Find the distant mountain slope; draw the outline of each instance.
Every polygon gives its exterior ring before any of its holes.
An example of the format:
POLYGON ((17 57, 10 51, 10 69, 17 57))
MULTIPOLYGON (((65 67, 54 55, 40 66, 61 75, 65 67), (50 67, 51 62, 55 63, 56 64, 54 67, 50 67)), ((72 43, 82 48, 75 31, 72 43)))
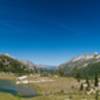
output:
POLYGON ((99 73, 100 71, 99 72, 100 68, 100 54, 96 53, 92 54, 82 55, 74 58, 68 62, 60 65, 59 68, 59 70, 63 70, 64 72, 63 71, 64 75, 73 75, 77 73, 79 73, 83 75, 90 74, 88 75, 92 75, 96 73, 96 72, 99 73))
POLYGON ((100 77, 100 62, 96 62, 91 64, 90 64, 86 67, 81 68, 77 70, 77 73, 81 75, 81 77, 85 77, 83 76, 87 77, 86 76, 94 77, 95 74, 98 74, 100 77))
POLYGON ((20 60, 20 62, 27 66, 28 68, 32 70, 36 70, 37 66, 37 65, 28 60, 27 61, 23 60, 25 61, 20 60))
POLYGON ((46 65, 42 64, 35 64, 30 61, 21 61, 22 63, 26 65, 29 69, 31 69, 35 71, 38 71, 39 73, 40 69, 43 70, 47 71, 46 70, 50 71, 48 70, 52 71, 50 70, 56 70, 57 66, 46 65))
POLYGON ((56 67, 55 66, 51 66, 39 64, 35 64, 30 61, 24 61, 16 59, 8 54, 0 54, 0 72, 4 72, 18 74, 34 73, 40 73, 38 74, 46 72, 47 73, 51 72, 50 73, 55 71, 56 67))
POLYGON ((30 73, 31 71, 27 66, 18 60, 13 58, 13 57, 10 56, 5 54, 0 54, 0 72, 7 72, 11 73, 20 74, 30 73))

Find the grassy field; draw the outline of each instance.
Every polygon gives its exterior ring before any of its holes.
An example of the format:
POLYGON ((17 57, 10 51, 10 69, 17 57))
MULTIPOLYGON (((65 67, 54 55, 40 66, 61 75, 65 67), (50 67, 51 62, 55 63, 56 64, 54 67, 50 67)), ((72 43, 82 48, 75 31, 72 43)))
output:
MULTIPOLYGON (((27 84, 33 87, 33 89, 36 89, 39 94, 39 96, 31 98, 26 98, 10 95, 12 94, 4 93, 0 93, 0 100, 95 100, 95 95, 88 95, 83 92, 80 92, 78 88, 79 84, 75 79, 71 78, 54 77, 40 77, 35 75, 30 77, 29 76, 29 80, 33 80, 35 81, 40 80, 40 82, 34 82, 30 84, 27 84), (41 80, 46 80, 45 82, 41 82, 41 80), (51 80, 53 81, 48 81, 51 80)), ((1 76, 0 74, 0 79, 5 79, 14 80, 15 82, 16 77, 12 75, 5 76, 7 75, 1 76)), ((100 98, 98 99, 100 100, 100 98)))
MULTIPOLYGON (((10 94, 0 93, 0 100, 95 100, 95 97, 91 95, 92 96, 80 95, 70 95, 72 96, 68 95, 57 95, 45 96, 41 96, 30 98, 25 98, 14 96, 10 94)), ((100 98, 98 99, 100 100, 100 98)))

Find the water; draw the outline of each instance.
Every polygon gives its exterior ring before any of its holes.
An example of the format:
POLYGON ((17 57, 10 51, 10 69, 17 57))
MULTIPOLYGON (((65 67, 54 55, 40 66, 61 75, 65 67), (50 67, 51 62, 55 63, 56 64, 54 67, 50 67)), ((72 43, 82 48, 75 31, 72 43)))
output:
POLYGON ((37 95, 36 91, 30 87, 28 85, 27 87, 22 85, 20 85, 20 86, 15 84, 11 81, 7 80, 0 80, 0 92, 4 92, 14 94, 12 95, 17 95, 25 97, 32 97, 37 95))

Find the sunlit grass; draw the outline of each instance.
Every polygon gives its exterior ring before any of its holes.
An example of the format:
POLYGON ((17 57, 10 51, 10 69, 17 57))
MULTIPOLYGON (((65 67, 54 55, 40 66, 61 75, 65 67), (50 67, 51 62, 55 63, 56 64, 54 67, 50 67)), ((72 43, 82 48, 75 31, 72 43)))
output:
MULTIPOLYGON (((39 96, 31 98, 26 98, 14 96, 10 94, 2 93, 0 93, 0 100, 95 100, 95 96, 93 95, 88 96, 86 95, 58 95, 44 96, 39 96)), ((100 99, 100 98, 99 97, 99 99, 100 99)))

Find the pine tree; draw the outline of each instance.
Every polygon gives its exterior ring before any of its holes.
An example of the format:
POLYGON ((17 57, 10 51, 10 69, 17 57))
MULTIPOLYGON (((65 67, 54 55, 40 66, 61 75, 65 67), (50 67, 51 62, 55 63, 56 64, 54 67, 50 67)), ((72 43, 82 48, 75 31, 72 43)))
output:
POLYGON ((80 91, 84 91, 83 90, 84 86, 83 88, 83 83, 81 83, 80 87, 80 91))
POLYGON ((87 76, 86 81, 87 86, 86 90, 89 90, 90 86, 90 83, 88 78, 87 76))
POLYGON ((75 76, 78 82, 80 82, 81 77, 80 74, 81 73, 76 73, 76 76, 75 76))
POLYGON ((98 87, 99 79, 98 81, 98 76, 99 75, 95 74, 95 81, 94 86, 97 87, 98 87))

